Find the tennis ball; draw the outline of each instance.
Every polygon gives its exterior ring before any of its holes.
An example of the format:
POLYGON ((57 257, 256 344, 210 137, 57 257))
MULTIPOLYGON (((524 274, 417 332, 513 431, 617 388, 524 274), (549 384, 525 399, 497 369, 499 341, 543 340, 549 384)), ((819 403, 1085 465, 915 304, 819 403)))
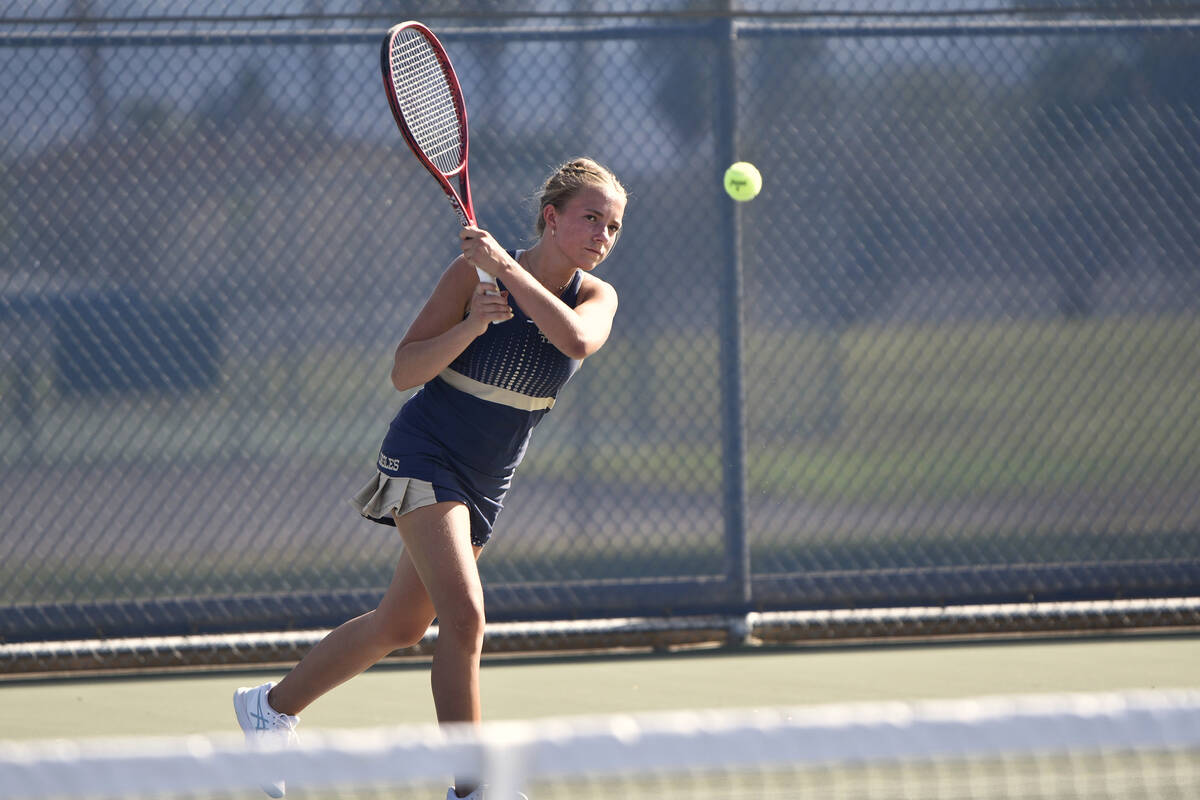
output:
POLYGON ((724 173, 724 187, 729 196, 735 200, 741 202, 749 201, 758 195, 762 186, 762 178, 757 168, 749 162, 740 161, 731 165, 724 173))

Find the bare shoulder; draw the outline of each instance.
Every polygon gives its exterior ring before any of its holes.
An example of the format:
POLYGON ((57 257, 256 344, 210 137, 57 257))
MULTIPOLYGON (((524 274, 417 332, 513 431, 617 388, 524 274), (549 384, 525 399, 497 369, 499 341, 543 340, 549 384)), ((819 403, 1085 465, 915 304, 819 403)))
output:
POLYGON ((477 272, 461 254, 448 264, 441 275, 430 299, 435 300, 442 300, 451 299, 455 304, 469 302, 478 282, 477 272))
POLYGON ((612 285, 590 273, 583 273, 578 298, 580 302, 599 300, 610 302, 615 306, 617 299, 617 294, 615 289, 612 285))
POLYGON ((442 281, 451 281, 462 284, 469 284, 472 286, 478 282, 477 273, 467 260, 465 256, 459 255, 448 265, 444 271, 442 281))
POLYGON ((443 333, 463 318, 477 282, 475 271, 463 257, 459 256, 444 269, 436 285, 411 324, 401 344, 414 340, 426 339, 443 333))

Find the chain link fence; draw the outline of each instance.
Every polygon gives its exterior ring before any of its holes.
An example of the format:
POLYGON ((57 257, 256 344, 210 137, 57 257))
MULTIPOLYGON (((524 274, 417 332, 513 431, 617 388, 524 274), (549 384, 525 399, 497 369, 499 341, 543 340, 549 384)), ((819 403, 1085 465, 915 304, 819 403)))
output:
MULTIPOLYGON (((767 4, 721 9, 662 3, 639 15, 619 6, 580 12, 544 3, 517 17, 486 3, 407 9, 441 34, 463 82, 472 126, 472 182, 481 223, 511 247, 531 242, 536 188, 557 163, 583 153, 609 164, 631 191, 622 243, 600 270, 622 296, 613 338, 577 375, 538 431, 482 563, 491 620, 514 621, 1190 596, 1200 590, 1200 82, 1200 5, 1135 3, 1017 9, 971 4, 838 3, 825 14, 797 15, 767 4), (756 162, 766 182, 755 202, 735 206, 719 188, 730 160, 756 162)), ((387 381, 393 347, 457 249, 455 215, 395 132, 378 75, 378 45, 392 17, 372 3, 275 4, 66 2, 4 7, 0 35, 0 641, 260 631, 332 625, 375 604, 399 555, 395 533, 360 519, 346 499, 371 473, 380 440, 402 400, 387 381)))

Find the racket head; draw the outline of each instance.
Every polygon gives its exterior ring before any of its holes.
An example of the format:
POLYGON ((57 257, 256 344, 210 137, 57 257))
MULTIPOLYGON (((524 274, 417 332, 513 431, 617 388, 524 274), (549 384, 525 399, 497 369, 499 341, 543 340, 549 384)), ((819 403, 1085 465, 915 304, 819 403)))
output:
POLYGON ((475 219, 468 174, 469 139, 466 109, 460 84, 443 46, 429 28, 416 21, 406 21, 391 27, 384 39, 381 51, 381 65, 386 94, 396 123, 414 155, 439 182, 450 199, 462 225, 475 225, 475 219))

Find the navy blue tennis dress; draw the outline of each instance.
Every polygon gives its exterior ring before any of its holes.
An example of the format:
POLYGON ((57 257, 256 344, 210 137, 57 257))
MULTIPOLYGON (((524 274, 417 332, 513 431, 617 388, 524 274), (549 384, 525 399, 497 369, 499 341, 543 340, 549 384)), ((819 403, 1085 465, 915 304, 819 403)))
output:
MULTIPOLYGON (((488 540, 517 466, 522 461, 533 429, 553 406, 557 394, 579 367, 581 361, 568 357, 550 343, 510 294, 508 301, 514 313, 510 320, 489 326, 445 370, 428 382, 404 404, 391 423, 376 462, 382 476, 417 479, 432 484, 437 501, 463 501, 470 512, 472 542, 480 547, 488 540)), ((578 269, 559 297, 568 307, 575 308, 583 275, 578 269)), ((390 513, 367 517, 384 524, 395 524, 390 513)))

